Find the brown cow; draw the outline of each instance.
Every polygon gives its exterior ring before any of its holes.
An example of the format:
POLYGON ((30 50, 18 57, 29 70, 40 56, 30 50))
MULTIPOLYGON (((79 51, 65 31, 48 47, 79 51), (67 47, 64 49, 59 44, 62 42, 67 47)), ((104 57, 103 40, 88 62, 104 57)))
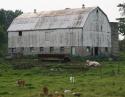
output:
POLYGON ((64 97, 64 94, 60 94, 56 97, 64 97))
POLYGON ((18 81, 17 79, 17 83, 19 87, 24 87, 25 85, 25 80, 23 80, 19 79, 18 81))
POLYGON ((45 85, 45 87, 43 87, 43 91, 44 95, 48 95, 48 89, 45 85))

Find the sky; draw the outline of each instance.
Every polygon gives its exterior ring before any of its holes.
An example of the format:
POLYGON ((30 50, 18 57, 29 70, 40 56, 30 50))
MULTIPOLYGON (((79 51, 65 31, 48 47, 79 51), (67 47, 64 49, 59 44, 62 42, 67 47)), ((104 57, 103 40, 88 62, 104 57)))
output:
POLYGON ((116 21, 116 18, 120 17, 120 15, 119 11, 117 7, 118 4, 123 2, 125 0, 1 0, 0 3, 0 8, 3 8, 9 10, 14 10, 19 9, 23 11, 24 12, 33 12, 34 9, 37 9, 37 11, 55 10, 69 8, 81 8, 83 3, 87 7, 98 6, 106 13, 109 18, 110 21, 116 21))
POLYGON ((35 9, 39 12, 40 11, 52 10, 56 10, 68 8, 81 8, 83 3, 86 7, 93 7, 98 6, 106 13, 108 17, 111 22, 116 22, 116 18, 119 18, 120 17, 120 13, 118 8, 117 7, 118 4, 121 3, 125 2, 124 0, 1 0, 0 3, 0 9, 2 8, 8 10, 17 10, 15 9, 21 10, 25 13, 26 12, 33 12, 34 8, 35 9))

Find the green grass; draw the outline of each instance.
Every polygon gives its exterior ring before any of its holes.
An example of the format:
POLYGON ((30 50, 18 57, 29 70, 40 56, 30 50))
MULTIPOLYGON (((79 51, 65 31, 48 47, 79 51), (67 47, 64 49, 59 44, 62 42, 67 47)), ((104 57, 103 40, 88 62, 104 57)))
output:
MULTIPOLYGON (((0 67, 0 97, 39 97, 40 92, 42 91, 42 87, 47 86, 49 89, 49 93, 53 93, 56 91, 62 92, 66 89, 70 89, 74 92, 78 92, 82 93, 82 97, 125 97, 125 60, 123 59, 120 61, 106 61, 100 62, 103 64, 102 68, 93 68, 85 70, 83 67, 84 62, 80 61, 76 61, 68 63, 50 62, 41 62, 40 64, 46 66, 41 67, 43 66, 34 67, 30 69, 23 69, 17 70, 19 69, 13 69, 12 65, 9 64, 11 63, 6 62, 5 64, 5 62, 1 60, 0 67), (18 87, 16 83, 17 79, 23 79, 27 82, 25 87, 18 87), (69 82, 69 78, 72 73, 75 77, 75 83, 73 84, 69 82), (56 69, 53 71, 49 70, 52 68, 56 69)), ((73 95, 69 93, 70 94, 65 94, 65 97, 74 97, 73 95)))

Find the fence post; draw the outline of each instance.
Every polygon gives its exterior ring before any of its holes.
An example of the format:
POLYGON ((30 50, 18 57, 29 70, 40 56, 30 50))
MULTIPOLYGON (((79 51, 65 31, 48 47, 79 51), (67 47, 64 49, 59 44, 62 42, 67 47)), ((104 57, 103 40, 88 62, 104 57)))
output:
POLYGON ((117 74, 121 73, 120 72, 120 66, 121 65, 117 64, 117 74))
POLYGON ((100 76, 102 80, 102 73, 103 75, 102 70, 102 66, 100 66, 100 76))

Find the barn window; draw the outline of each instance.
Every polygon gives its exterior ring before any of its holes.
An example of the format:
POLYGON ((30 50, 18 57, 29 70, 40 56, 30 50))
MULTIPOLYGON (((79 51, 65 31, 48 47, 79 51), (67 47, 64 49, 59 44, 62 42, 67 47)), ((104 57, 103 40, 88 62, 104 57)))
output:
POLYGON ((98 13, 98 10, 95 12, 98 13))
POLYGON ((103 29, 101 24, 101 31, 102 33, 102 29, 103 29))
POLYGON ((34 47, 30 47, 30 52, 33 52, 35 50, 34 47))
POLYGON ((16 52, 16 48, 12 48, 11 51, 12 49, 12 53, 16 52))
POLYGON ((108 47, 105 47, 105 51, 108 52, 108 47))
POLYGON ((49 41, 49 35, 50 33, 49 32, 45 32, 45 40, 48 41, 49 41))
POLYGON ((19 36, 22 36, 22 31, 19 31, 19 36))
POLYGON ((64 52, 64 47, 60 47, 60 52, 64 52))
POLYGON ((86 50, 88 52, 90 52, 90 47, 87 47, 86 50))
POLYGON ((21 47, 20 51, 21 50, 22 53, 24 51, 24 47, 21 47))
POLYGON ((53 52, 54 51, 54 47, 50 47, 50 52, 53 52))
POLYGON ((40 52, 44 51, 44 48, 42 47, 40 47, 40 52))

